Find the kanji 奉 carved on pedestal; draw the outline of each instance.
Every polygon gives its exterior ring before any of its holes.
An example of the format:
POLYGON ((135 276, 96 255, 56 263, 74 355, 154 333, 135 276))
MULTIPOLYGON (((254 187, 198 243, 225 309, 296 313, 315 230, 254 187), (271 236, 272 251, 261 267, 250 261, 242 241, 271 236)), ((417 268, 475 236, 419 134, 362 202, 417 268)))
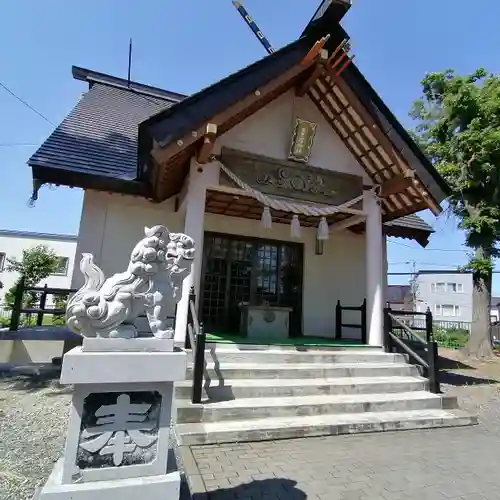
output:
POLYGON ((164 226, 158 225, 151 228, 145 228, 145 237, 137 243, 131 254, 128 267, 125 272, 116 274, 106 279, 101 269, 94 263, 92 254, 83 254, 80 268, 85 277, 85 283, 68 302, 66 313, 66 322, 69 329, 85 337, 116 338, 132 338, 138 336, 134 321, 141 313, 146 312, 152 333, 156 338, 173 338, 173 329, 167 326, 167 315, 175 310, 175 304, 180 298, 178 293, 187 270, 185 265, 194 258, 194 240, 183 233, 172 233, 164 226))

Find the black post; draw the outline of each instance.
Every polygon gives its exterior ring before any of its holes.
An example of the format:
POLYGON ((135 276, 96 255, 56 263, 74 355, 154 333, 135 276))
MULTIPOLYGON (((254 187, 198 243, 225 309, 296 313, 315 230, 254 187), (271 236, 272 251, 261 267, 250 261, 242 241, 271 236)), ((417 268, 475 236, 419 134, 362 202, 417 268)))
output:
POLYGON ((438 346, 437 342, 432 341, 428 343, 428 361, 429 367, 428 371, 429 383, 429 388, 430 392, 438 394, 442 391, 440 391, 439 370, 439 361, 438 346))
POLYGON ((336 322, 335 333, 335 339, 339 341, 342 337, 342 307, 340 301, 340 300, 337 301, 335 318, 336 322))
POLYGON ((192 398, 192 403, 197 404, 201 403, 202 395, 205 361, 204 357, 205 353, 205 342, 206 340, 202 322, 199 326, 199 332, 196 337, 196 345, 193 366, 193 375, 192 398))
POLYGON ((433 341, 433 317, 430 308, 427 308, 425 315, 426 321, 426 339, 428 343, 433 341))
POLYGON ((191 349, 192 347, 190 341, 188 326, 190 323, 193 327, 193 331, 194 333, 193 317, 192 319, 191 308, 190 304, 192 300, 194 305, 195 303, 196 305, 196 297, 195 293, 194 286, 191 286, 190 291, 188 298, 188 305, 187 320, 185 338, 185 348, 187 349, 191 349))
POLYGON ((365 298, 361 307, 361 330, 362 340, 363 344, 367 344, 367 303, 366 298, 365 298))
POLYGON ((392 344, 390 334, 392 330, 391 326, 392 326, 391 310, 390 306, 384 309, 384 320, 383 324, 384 334, 384 346, 385 352, 392 352, 392 344))
MULTIPOLYGON (((42 310, 44 310, 46 306, 47 293, 46 290, 48 287, 46 283, 44 286, 44 290, 41 295, 40 299, 39 308, 42 310)), ((44 312, 39 312, 37 315, 37 326, 42 326, 43 322, 43 320, 44 312)))
POLYGON ((13 307, 11 316, 11 320, 9 330, 12 331, 17 331, 19 327, 21 312, 23 302, 24 288, 24 277, 21 277, 16 288, 13 307))

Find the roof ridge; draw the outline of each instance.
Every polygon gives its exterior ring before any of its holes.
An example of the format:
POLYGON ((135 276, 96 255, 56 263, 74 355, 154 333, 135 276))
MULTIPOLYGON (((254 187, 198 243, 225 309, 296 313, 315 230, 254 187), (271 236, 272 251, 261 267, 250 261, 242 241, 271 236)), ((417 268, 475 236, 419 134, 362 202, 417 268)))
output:
POLYGON ((126 80, 126 79, 87 69, 76 66, 72 66, 72 74, 74 79, 88 82, 89 84, 96 83, 104 84, 125 90, 146 95, 173 102, 178 102, 189 96, 182 94, 166 90, 161 88, 143 84, 139 82, 126 80))

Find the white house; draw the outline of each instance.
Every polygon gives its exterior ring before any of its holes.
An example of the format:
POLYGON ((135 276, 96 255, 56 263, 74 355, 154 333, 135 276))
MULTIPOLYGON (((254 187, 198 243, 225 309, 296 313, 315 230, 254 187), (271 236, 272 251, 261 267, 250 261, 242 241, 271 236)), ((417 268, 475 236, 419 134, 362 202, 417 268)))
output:
POLYGON ((46 285, 55 288, 70 288, 73 271, 77 241, 77 235, 68 235, 41 233, 34 232, 0 229, 0 281, 4 287, 0 291, 0 304, 3 303, 4 295, 12 286, 18 278, 18 273, 7 271, 8 259, 22 260, 23 251, 34 247, 38 245, 43 245, 54 251, 60 259, 60 266, 57 272, 45 279, 40 285, 46 285))

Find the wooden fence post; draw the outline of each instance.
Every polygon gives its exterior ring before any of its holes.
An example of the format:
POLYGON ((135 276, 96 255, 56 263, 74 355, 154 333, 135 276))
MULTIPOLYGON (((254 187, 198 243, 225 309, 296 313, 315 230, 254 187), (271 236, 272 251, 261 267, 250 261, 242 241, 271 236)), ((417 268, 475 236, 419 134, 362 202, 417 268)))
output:
POLYGON ((431 311, 429 307, 428 307, 425 314, 426 324, 426 339, 428 343, 432 341, 433 341, 433 316, 431 311))
POLYGON ((13 307, 11 316, 11 320, 9 330, 12 331, 17 331, 19 327, 22 306, 23 302, 24 288, 24 284, 25 282, 24 277, 21 277, 16 288, 13 307))
POLYGON ((188 325, 191 324, 194 328, 192 315, 191 312, 191 300, 195 305, 196 303, 196 298, 194 286, 191 286, 188 298, 188 306, 187 319, 185 337, 185 348, 188 349, 194 348, 194 346, 191 346, 189 334, 188 325))
POLYGON ((391 313, 391 308, 387 306, 384 310, 384 321, 383 325, 384 339, 383 338, 385 352, 389 353, 392 352, 392 344, 390 334, 392 330, 392 319, 390 315, 391 313))
MULTIPOLYGON (((41 294, 39 308, 43 310, 46 306, 47 293, 46 290, 49 287, 46 283, 44 286, 44 290, 41 294)), ((42 326, 43 322, 43 320, 44 312, 39 312, 37 315, 37 326, 42 326)))
POLYGON ((366 298, 365 298, 361 307, 361 330, 362 340, 363 344, 367 345, 367 303, 366 298))
POLYGON ((202 323, 200 321, 199 328, 199 332, 196 336, 196 342, 193 366, 193 375, 192 398, 192 403, 197 404, 201 403, 203 386, 203 382, 205 363, 205 341, 206 339, 202 323))
POLYGON ((335 332, 335 340, 340 340, 342 337, 342 307, 339 299, 337 302, 336 308, 335 319, 336 323, 335 332))

